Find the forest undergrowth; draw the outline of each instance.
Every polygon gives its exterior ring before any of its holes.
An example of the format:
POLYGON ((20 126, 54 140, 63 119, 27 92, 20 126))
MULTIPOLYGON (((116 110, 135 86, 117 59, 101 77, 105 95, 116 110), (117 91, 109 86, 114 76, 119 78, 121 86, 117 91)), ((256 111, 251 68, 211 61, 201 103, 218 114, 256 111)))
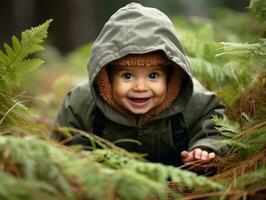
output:
MULTIPOLYGON (((47 58, 40 59, 44 54, 35 54, 41 51, 45 52, 43 42, 47 36, 49 27, 53 20, 48 20, 40 26, 23 31, 20 38, 13 36, 10 45, 4 43, 3 47, 4 51, 0 50, 0 200, 42 199, 119 200, 169 199, 266 199, 266 185, 266 56, 266 4, 265 0, 252 0, 246 14, 237 14, 227 10, 217 11, 213 20, 198 18, 185 19, 181 17, 174 18, 174 23, 178 30, 192 66, 193 73, 207 88, 216 92, 219 98, 227 107, 227 117, 223 118, 214 117, 218 131, 231 138, 224 142, 232 147, 225 157, 216 157, 213 162, 209 164, 195 162, 193 166, 182 166, 178 168, 171 166, 147 162, 141 155, 128 152, 90 133, 63 127, 59 130, 67 136, 66 140, 59 142, 55 141, 49 137, 51 123, 45 120, 52 115, 46 109, 54 111, 68 88, 77 81, 61 75, 53 84, 53 91, 45 96, 33 97, 17 89, 19 85, 26 88, 23 77, 28 76, 25 72, 35 70, 41 66, 47 58), (79 146, 67 146, 63 145, 72 137, 72 131, 90 139, 92 147, 91 151, 85 151, 79 146), (187 169, 200 165, 212 170, 201 174, 197 174, 187 169), (47 100, 47 106, 40 106, 36 102, 43 98, 47 100), (238 21, 233 23, 232 17, 238 21)), ((76 59, 81 65, 81 60, 86 60, 90 48, 90 43, 66 56, 64 60, 60 59, 61 65, 72 65, 76 59)))

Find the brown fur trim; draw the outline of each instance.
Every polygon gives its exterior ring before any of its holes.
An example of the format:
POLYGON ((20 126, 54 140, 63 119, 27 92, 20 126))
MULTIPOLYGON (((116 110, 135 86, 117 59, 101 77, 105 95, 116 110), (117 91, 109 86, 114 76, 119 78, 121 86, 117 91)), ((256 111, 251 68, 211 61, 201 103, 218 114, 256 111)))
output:
POLYGON ((141 54, 131 54, 121 58, 112 62, 113 65, 118 66, 147 66, 147 67, 156 65, 156 66, 160 65, 164 66, 173 64, 172 63, 172 61, 171 61, 165 56, 162 53, 158 52, 151 52, 153 53, 141 54))
POLYGON ((113 99, 112 92, 112 87, 109 78, 106 68, 103 68, 99 73, 97 76, 96 81, 98 89, 99 93, 100 91, 100 95, 110 106, 114 107, 115 105, 115 103, 113 99))
MULTIPOLYGON (((158 65, 158 63, 167 67, 172 67, 174 68, 173 73, 169 75, 169 80, 167 80, 167 93, 164 101, 158 106, 146 113, 143 118, 144 122, 152 117, 157 115, 167 108, 169 108, 178 95, 181 88, 182 80, 184 75, 184 71, 178 67, 174 67, 175 64, 171 61, 161 54, 153 53, 155 54, 139 55, 130 55, 111 63, 117 65, 130 66, 148 66, 144 63, 149 64, 149 66, 158 65), (126 61, 128 57, 130 57, 129 61, 126 61), (155 60, 160 61, 155 63, 155 60), (147 59, 144 58, 148 55, 147 59), (133 58, 136 58, 135 62, 133 58), (141 65, 140 65, 141 61, 143 61, 141 65), (152 57, 154 60, 151 60, 152 57)), ((137 124, 136 120, 135 115, 131 113, 127 110, 117 104, 114 100, 112 93, 112 88, 106 68, 105 66, 99 73, 96 79, 97 86, 101 97, 107 102, 110 106, 118 111, 126 117, 127 117, 132 124, 137 124)))

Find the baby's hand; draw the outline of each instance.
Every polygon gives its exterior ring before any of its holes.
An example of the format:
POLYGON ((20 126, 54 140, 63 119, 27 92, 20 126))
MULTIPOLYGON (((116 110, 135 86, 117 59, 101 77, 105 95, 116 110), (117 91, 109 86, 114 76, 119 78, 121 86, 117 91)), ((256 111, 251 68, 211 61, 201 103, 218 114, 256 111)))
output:
POLYGON ((185 164, 195 161, 201 161, 208 162, 214 158, 215 158, 215 153, 213 152, 209 153, 206 151, 199 148, 197 148, 189 152, 187 151, 182 151, 180 155, 183 162, 185 164))

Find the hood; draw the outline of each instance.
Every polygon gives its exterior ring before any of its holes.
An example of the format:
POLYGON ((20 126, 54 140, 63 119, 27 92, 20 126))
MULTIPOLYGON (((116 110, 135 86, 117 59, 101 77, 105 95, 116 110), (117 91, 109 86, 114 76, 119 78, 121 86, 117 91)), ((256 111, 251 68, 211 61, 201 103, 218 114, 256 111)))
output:
POLYGON ((154 120, 170 116, 182 111, 191 97, 193 89, 192 77, 189 64, 179 40, 175 29, 170 19, 160 11, 154 8, 145 7, 136 3, 130 3, 113 14, 104 26, 98 37, 93 44, 88 66, 91 93, 97 105, 102 111, 106 117, 121 124, 128 125, 132 125, 132 123, 125 117, 106 103, 100 96, 95 87, 95 80, 100 71, 109 63, 130 54, 143 54, 160 50, 173 62, 185 72, 182 84, 182 87, 177 97, 174 101, 171 106, 158 115, 149 120, 154 120))

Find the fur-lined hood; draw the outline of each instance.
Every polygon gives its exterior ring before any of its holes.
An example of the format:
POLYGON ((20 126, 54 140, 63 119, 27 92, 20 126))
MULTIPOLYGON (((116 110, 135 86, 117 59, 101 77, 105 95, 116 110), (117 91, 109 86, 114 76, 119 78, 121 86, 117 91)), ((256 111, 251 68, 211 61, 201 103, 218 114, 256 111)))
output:
MULTIPOLYGON (((159 115, 154 116, 149 120, 153 120, 170 116, 183 110, 186 104, 191 97, 193 89, 193 83, 189 64, 179 40, 173 24, 167 16, 157 9, 146 7, 136 3, 131 3, 114 13, 105 25, 93 45, 88 67, 90 82, 90 89, 97 105, 102 111, 106 117, 121 124, 132 125, 128 119, 122 115, 102 98, 96 87, 96 79, 102 69, 110 63, 131 54, 144 54, 156 51, 161 51, 177 68, 181 68, 185 75, 184 75, 181 88, 177 96, 171 106, 162 111, 159 115)), ((175 86, 178 90, 180 84, 175 86)))

